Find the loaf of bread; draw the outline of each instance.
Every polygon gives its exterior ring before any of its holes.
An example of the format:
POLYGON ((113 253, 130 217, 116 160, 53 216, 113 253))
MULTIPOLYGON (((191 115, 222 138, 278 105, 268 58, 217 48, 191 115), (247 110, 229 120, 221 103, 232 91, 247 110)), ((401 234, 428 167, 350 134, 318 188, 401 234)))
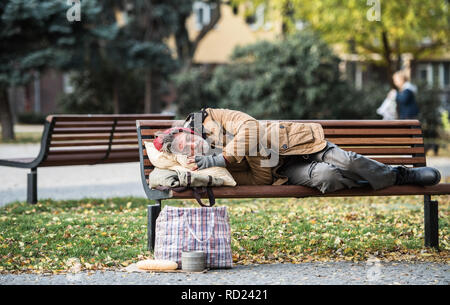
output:
POLYGON ((144 270, 175 270, 178 268, 178 264, 175 262, 167 260, 153 260, 147 259, 149 260, 143 260, 136 263, 136 265, 139 269, 144 270))

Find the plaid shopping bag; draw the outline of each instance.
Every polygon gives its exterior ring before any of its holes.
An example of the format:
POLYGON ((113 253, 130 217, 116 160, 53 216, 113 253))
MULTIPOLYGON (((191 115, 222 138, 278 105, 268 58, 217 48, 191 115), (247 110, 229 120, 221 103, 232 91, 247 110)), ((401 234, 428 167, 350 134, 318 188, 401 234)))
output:
POLYGON ((228 213, 226 207, 179 208, 166 206, 161 212, 156 221, 155 244, 155 248, 154 253, 155 259, 161 259, 175 261, 181 267, 181 255, 182 251, 203 251, 206 255, 206 267, 211 269, 216 268, 232 268, 231 237, 228 213))

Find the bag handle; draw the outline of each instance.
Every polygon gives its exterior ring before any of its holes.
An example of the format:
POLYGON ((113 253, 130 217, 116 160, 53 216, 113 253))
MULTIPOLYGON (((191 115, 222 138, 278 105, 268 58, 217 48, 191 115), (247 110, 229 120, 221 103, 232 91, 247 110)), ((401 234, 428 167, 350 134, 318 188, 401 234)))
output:
POLYGON ((212 217, 211 215, 212 220, 211 223, 212 223, 211 228, 212 228, 210 233, 208 237, 204 240, 201 240, 195 233, 192 229, 186 216, 186 214, 182 215, 184 216, 184 221, 187 226, 189 233, 200 243, 205 243, 209 241, 212 237, 214 233, 215 219, 214 209, 210 209, 212 217))
MULTIPOLYGON (((215 204, 215 196, 211 187, 192 187, 191 190, 192 188, 193 195, 199 205, 203 207, 213 207, 215 204), (201 198, 201 194, 204 194, 206 191, 209 201, 210 205, 206 205, 202 202, 201 198)), ((164 191, 171 190, 175 192, 181 192, 185 191, 190 188, 186 187, 178 187, 172 188, 165 186, 159 186, 155 188, 162 191, 164 191)))
POLYGON ((201 112, 193 112, 189 114, 185 120, 183 127, 188 127, 193 130, 199 134, 201 134, 202 138, 206 140, 207 136, 204 128, 203 123, 208 114, 205 109, 207 108, 203 107, 200 111, 201 112), (198 120, 201 119, 201 126, 195 126, 199 124, 200 123, 195 124, 195 120, 198 120), (201 129, 202 130, 197 130, 199 129, 194 127, 200 127, 201 129))
POLYGON ((213 207, 215 204, 215 197, 213 192, 211 188, 209 187, 193 187, 192 189, 193 195, 197 202, 203 207, 213 207), (206 205, 202 203, 200 194, 206 193, 204 192, 206 191, 209 201, 209 205, 206 205))

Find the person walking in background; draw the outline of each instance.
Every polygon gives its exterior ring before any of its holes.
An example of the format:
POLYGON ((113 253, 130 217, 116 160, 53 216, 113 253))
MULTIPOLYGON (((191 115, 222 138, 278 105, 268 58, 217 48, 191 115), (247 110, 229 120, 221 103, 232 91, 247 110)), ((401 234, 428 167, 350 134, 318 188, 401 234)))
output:
POLYGON ((419 113, 419 109, 416 101, 417 87, 410 82, 408 76, 404 70, 400 70, 393 74, 393 82, 397 89, 392 89, 389 93, 387 97, 388 98, 396 101, 397 105, 397 111, 399 119, 417 119, 419 113))

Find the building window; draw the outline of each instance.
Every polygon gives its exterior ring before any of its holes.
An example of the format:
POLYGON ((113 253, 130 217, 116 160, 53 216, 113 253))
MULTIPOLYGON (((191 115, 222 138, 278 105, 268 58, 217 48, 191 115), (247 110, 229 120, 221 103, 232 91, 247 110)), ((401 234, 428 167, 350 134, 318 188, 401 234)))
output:
POLYGON ((260 30, 262 28, 265 30, 269 30, 273 27, 271 22, 265 22, 265 4, 261 4, 257 6, 254 14, 247 17, 246 16, 246 21, 249 25, 250 29, 254 31, 260 30))
POLYGON ((362 64, 358 62, 356 62, 355 65, 355 87, 357 90, 361 90, 363 86, 363 73, 362 64))
POLYGON ((431 63, 427 63, 429 64, 419 64, 417 67, 417 75, 418 81, 422 83, 426 83, 428 86, 432 86, 433 84, 433 67, 431 63))
POLYGON ((207 3, 200 1, 196 1, 193 5, 193 10, 195 17, 195 24, 196 30, 200 31, 204 26, 209 24, 211 19, 211 6, 207 3))
POLYGON ((443 62, 438 65, 439 75, 439 87, 443 89, 444 88, 450 87, 450 63, 448 62, 443 62))

